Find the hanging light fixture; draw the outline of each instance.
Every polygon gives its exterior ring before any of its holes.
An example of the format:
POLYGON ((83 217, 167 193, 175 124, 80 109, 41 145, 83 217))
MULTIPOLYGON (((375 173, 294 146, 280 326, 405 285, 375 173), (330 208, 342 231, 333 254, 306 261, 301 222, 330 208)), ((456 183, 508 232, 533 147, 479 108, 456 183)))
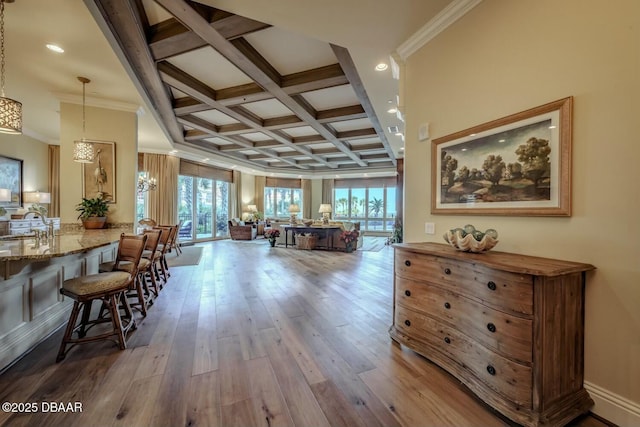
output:
POLYGON ((145 176, 139 176, 138 178, 137 189, 140 193, 152 190, 156 190, 157 186, 157 182, 155 178, 148 178, 145 176))
POLYGON ((83 130, 82 135, 82 139, 74 141, 73 161, 84 163, 92 163, 94 159, 94 152, 93 143, 86 140, 85 135, 86 128, 85 123, 86 114, 85 111, 85 85, 91 81, 85 77, 76 77, 82 83, 83 87, 82 116, 82 126, 83 130))
POLYGON ((22 104, 14 99, 5 97, 4 89, 5 83, 5 51, 4 44, 5 40, 4 21, 4 17, 5 3, 13 2, 10 0, 0 0, 0 89, 1 93, 0 100, 0 132, 10 134, 22 134, 22 104))

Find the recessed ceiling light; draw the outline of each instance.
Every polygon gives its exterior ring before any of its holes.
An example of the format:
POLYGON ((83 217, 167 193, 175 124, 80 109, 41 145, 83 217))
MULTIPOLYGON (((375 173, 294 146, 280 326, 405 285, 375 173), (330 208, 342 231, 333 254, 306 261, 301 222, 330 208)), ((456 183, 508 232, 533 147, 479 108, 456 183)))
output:
POLYGON ((555 129, 557 127, 554 125, 552 125, 547 128, 551 129, 555 129))
POLYGON ((203 161, 208 161, 211 159, 207 158, 204 158, 203 161))
POLYGON ((397 108, 393 107, 395 108, 391 108, 386 111, 391 114, 395 114, 398 111, 397 108))
POLYGON ((383 71, 387 69, 388 68, 388 64, 384 63, 380 63, 375 67, 376 71, 383 71))
POLYGON ((47 44, 46 46, 48 49, 57 53, 64 53, 64 49, 61 47, 57 45, 53 44, 47 44))
POLYGON ((399 151, 404 151, 405 148, 404 147, 400 147, 399 151))

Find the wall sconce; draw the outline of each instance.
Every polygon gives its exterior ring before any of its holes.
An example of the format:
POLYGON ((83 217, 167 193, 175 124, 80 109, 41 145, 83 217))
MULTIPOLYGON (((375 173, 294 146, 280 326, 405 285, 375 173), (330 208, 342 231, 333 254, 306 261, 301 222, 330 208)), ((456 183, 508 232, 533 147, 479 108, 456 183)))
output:
POLYGON ((156 190, 157 186, 157 182, 155 178, 148 178, 141 176, 138 177, 137 188, 138 192, 145 192, 151 190, 156 190))
POLYGON ((327 224, 329 223, 330 215, 332 211, 332 205, 330 204, 321 204, 318 212, 323 214, 322 215, 322 220, 323 224, 327 224))

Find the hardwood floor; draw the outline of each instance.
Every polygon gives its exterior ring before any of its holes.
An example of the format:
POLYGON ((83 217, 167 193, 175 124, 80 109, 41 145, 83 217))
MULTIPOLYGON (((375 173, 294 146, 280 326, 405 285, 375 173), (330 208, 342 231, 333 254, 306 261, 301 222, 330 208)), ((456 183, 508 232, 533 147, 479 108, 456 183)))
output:
MULTIPOLYGON (((487 408, 453 378, 423 358, 391 341, 387 333, 392 314, 393 248, 385 247, 378 251, 334 252, 271 248, 265 239, 252 242, 220 241, 204 244, 204 256, 198 266, 172 267, 170 280, 128 341, 128 348, 121 352, 111 341, 74 347, 65 360, 56 365, 55 357, 63 331, 58 331, 0 377, 0 401, 37 404, 35 413, 0 413, 0 426, 289 426, 498 426, 513 425, 487 408), (51 411, 51 403, 66 404, 81 403, 82 412, 51 411)), ((575 425, 595 427, 607 425, 590 415, 575 421, 575 425)))

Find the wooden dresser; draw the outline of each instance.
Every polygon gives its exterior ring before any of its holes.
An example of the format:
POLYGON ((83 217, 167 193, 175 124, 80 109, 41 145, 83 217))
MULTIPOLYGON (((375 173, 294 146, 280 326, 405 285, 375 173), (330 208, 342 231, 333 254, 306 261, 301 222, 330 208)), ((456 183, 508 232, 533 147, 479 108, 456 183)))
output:
POLYGON ((390 329, 391 338, 431 360, 456 377, 487 404, 514 421, 527 426, 550 426, 563 425, 589 410, 593 403, 583 386, 584 298, 585 272, 595 269, 593 265, 493 251, 477 254, 456 251, 448 245, 432 243, 395 244, 394 322, 390 329))

